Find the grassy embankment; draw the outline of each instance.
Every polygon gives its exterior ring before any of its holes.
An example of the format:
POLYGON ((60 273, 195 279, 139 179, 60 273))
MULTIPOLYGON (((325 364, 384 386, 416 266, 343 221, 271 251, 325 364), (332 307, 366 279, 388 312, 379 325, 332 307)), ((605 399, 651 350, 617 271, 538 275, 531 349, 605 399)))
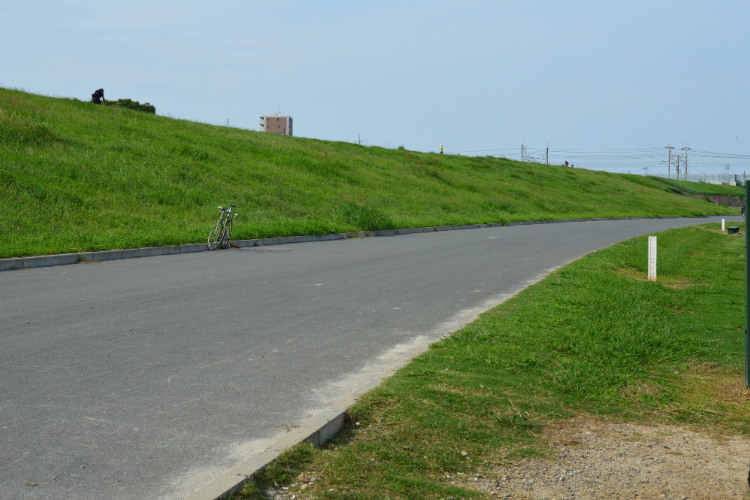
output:
POLYGON ((721 185, 706 183, 700 183, 688 181, 676 180, 671 180, 672 183, 683 188, 688 192, 713 198, 717 196, 725 196, 744 197, 744 188, 735 186, 721 185))
POLYGON ((653 179, 496 159, 433 154, 272 135, 226 127, 219 127, 96 105, 72 99, 49 98, 0 87, 0 258, 41 254, 203 242, 218 214, 217 205, 234 202, 240 215, 232 235, 236 239, 442 225, 621 216, 694 216, 737 211, 675 194, 676 189, 653 179))
POLYGON ((659 233, 658 282, 647 282, 647 237, 640 237, 597 252, 563 268, 439 343, 366 395, 350 409, 348 427, 322 450, 303 443, 282 455, 234 498, 258 499, 269 485, 291 485, 287 493, 303 498, 354 499, 385 498, 479 498, 480 494, 454 484, 452 478, 472 476, 527 456, 552 456, 551 447, 538 436, 546 426, 579 415, 642 423, 669 423, 719 435, 737 435, 750 432, 748 395, 743 380, 744 278, 744 237, 729 236, 714 224, 659 233))

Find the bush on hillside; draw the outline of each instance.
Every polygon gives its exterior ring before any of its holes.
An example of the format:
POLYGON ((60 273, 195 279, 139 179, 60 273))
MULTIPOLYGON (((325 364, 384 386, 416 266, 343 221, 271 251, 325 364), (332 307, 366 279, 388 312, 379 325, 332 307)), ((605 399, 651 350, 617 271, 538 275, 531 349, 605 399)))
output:
POLYGON ((138 101, 133 101, 130 99, 119 99, 116 101, 107 101, 104 103, 105 105, 118 107, 155 114, 155 106, 154 106, 147 102, 141 105, 138 101))

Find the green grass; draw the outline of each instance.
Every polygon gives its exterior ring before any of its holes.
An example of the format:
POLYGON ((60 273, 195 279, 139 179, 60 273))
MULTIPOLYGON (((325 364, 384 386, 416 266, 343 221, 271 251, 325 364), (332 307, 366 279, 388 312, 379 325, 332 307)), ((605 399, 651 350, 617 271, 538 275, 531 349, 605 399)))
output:
POLYGON ((718 185, 714 184, 677 180, 671 180, 671 182, 687 189, 695 193, 705 195, 734 196, 741 197, 745 197, 745 188, 741 186, 718 185))
POLYGON ((236 203, 239 216, 232 235, 237 239, 443 225, 622 216, 693 216, 735 213, 734 209, 675 194, 673 187, 649 178, 519 162, 496 158, 431 154, 267 134, 233 128, 212 126, 68 99, 46 97, 0 88, 0 258, 43 254, 203 242, 218 215, 218 204, 236 203))
POLYGON ((266 484, 290 484, 298 477, 306 478, 288 492, 300 494, 299 484, 306 484, 305 498, 350 499, 389 498, 475 498, 478 494, 451 484, 448 478, 499 466, 519 457, 551 455, 551 448, 538 436, 545 427, 579 414, 623 421, 677 424, 718 434, 733 435, 750 432, 747 396, 744 386, 744 237, 726 235, 714 224, 659 233, 658 282, 647 282, 647 237, 640 237, 597 252, 555 272, 430 349, 362 398, 350 409, 348 426, 328 445, 320 449, 300 444, 245 486, 236 499, 260 498, 266 484))

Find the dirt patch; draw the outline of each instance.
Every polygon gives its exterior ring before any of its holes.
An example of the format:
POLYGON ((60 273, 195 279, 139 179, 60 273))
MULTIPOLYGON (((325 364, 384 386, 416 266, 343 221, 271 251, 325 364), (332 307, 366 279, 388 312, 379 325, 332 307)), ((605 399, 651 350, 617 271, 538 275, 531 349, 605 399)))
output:
POLYGON ((655 426, 615 423, 587 418, 578 418, 547 428, 542 436, 551 444, 556 458, 552 460, 540 459, 514 461, 508 466, 495 468, 477 475, 460 484, 498 498, 529 499, 660 499, 750 499, 748 483, 748 465, 750 461, 750 440, 745 436, 721 437, 695 432, 679 426, 661 425, 655 426))
MULTIPOLYGON (((702 286, 706 286, 707 282, 703 281, 690 280, 683 278, 675 278, 660 276, 657 279, 657 283, 667 288, 678 290, 684 290, 690 288, 702 286)), ((648 274, 632 266, 615 268, 612 271, 617 275, 624 278, 636 281, 648 281, 648 274)))

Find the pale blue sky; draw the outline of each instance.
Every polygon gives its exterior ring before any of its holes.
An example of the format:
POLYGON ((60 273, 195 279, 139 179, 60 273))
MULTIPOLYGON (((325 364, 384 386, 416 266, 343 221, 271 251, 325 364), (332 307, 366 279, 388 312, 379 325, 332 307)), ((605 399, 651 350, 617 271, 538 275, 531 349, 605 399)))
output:
POLYGON ((296 136, 420 150, 453 153, 520 157, 523 143, 526 155, 542 159, 548 145, 552 164, 568 160, 577 166, 638 173, 666 173, 667 145, 689 148, 689 173, 723 173, 728 164, 732 173, 750 173, 750 3, 746 0, 319 0, 149 0, 110 1, 106 0, 0 0, 0 86, 47 95, 88 99, 95 89, 103 88, 108 99, 128 98, 155 105, 159 115, 257 130, 259 115, 279 112, 293 116, 296 136))

